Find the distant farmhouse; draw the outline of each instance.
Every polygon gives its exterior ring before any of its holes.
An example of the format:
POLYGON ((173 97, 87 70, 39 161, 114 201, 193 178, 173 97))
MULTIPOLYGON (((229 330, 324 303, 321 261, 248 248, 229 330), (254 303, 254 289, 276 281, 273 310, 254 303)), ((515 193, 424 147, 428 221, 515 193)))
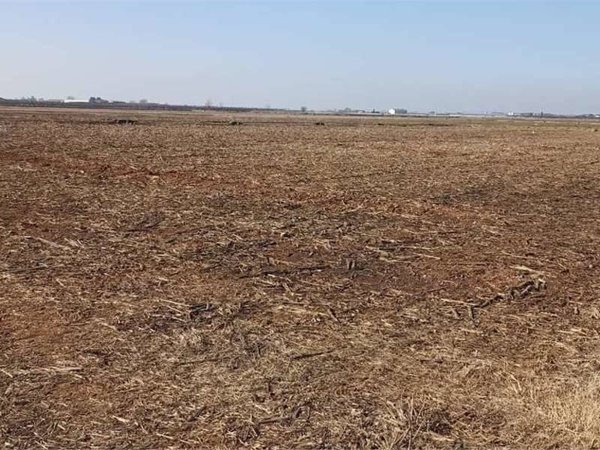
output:
POLYGON ((408 113, 407 109, 401 108, 392 108, 388 110, 388 114, 391 115, 407 114, 408 113))

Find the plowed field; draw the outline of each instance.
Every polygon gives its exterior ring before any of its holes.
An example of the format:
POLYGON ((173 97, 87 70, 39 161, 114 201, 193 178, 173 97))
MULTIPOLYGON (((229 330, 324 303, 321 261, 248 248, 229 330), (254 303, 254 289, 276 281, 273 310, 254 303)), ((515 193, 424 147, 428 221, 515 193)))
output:
POLYGON ((207 448, 350 449, 594 448, 600 441, 600 124, 571 121, 361 118, 248 115, 72 112, 7 109, 0 111, 0 445, 8 449, 207 448), (134 124, 115 123, 120 118, 134 119, 134 124))

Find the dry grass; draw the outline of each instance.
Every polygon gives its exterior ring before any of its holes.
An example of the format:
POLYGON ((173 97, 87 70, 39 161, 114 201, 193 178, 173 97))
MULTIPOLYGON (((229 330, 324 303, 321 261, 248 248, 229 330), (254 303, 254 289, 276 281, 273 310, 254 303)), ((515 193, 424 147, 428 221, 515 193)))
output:
POLYGON ((597 446, 600 435, 600 379, 596 376, 581 385, 569 386, 556 393, 551 394, 542 404, 543 415, 549 423, 549 430, 574 436, 577 444, 591 448, 597 446))
POLYGON ((523 427, 522 420, 530 429, 530 434, 523 435, 523 440, 531 442, 544 442, 546 447, 563 448, 584 448, 589 449, 598 447, 600 436, 600 378, 595 374, 586 379, 550 380, 537 379, 528 381, 514 391, 513 395, 506 395, 509 400, 507 407, 514 412, 514 426, 519 428, 523 427))
POLYGON ((424 449, 595 448, 600 440, 598 390, 600 183, 600 137, 593 124, 571 122, 313 118, 249 115, 236 117, 193 114, 138 114, 133 125, 116 125, 114 113, 1 110, 0 127, 0 442, 7 448, 221 448, 424 449))

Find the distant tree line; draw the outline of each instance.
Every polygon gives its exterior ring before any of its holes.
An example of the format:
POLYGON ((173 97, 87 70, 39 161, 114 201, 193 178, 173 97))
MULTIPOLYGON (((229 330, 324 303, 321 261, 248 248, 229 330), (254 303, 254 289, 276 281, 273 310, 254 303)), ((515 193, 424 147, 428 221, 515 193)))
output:
POLYGON ((267 111, 274 111, 283 112, 286 110, 280 109, 252 108, 244 107, 203 106, 191 105, 174 105, 154 103, 144 99, 138 102, 112 101, 108 101, 99 97, 90 97, 89 101, 70 103, 66 103, 61 100, 46 100, 33 97, 24 97, 20 99, 5 99, 0 97, 0 106, 40 107, 95 109, 136 110, 193 111, 200 111, 204 110, 230 112, 233 113, 238 112, 267 111))

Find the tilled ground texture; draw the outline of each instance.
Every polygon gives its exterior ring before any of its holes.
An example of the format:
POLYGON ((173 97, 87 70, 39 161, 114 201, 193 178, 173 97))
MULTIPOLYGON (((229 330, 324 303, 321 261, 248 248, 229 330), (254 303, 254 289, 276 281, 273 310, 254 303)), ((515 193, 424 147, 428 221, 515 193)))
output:
POLYGON ((189 114, 64 112, 0 110, 0 445, 8 449, 206 448, 335 449, 589 448, 600 445, 600 200, 600 133, 591 122, 370 118, 189 114), (114 122, 124 117, 136 123, 114 122))

